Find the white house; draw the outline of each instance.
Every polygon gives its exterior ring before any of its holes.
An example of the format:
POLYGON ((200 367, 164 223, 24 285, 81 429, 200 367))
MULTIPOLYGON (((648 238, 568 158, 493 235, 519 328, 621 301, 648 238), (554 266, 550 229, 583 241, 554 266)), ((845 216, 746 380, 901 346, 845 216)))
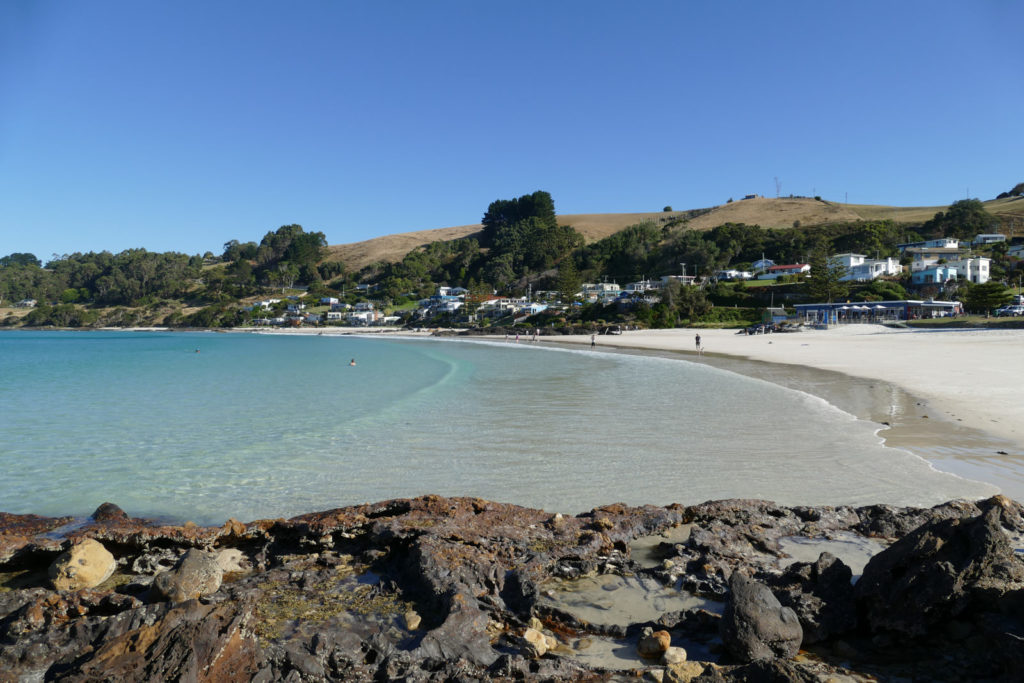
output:
POLYGON ((991 234, 977 234, 972 241, 972 245, 979 245, 992 244, 1006 241, 1007 240, 1006 236, 1000 233, 995 233, 991 234))
POLYGON ((584 283, 581 288, 583 301, 590 303, 599 301, 604 302, 612 301, 620 294, 621 290, 620 286, 616 283, 584 283))
POLYGON ((954 261, 949 261, 947 265, 956 269, 958 275, 973 283, 980 284, 988 282, 990 278, 990 267, 991 259, 984 257, 968 257, 966 256, 954 261))
POLYGON ((37 305, 37 301, 34 299, 22 299, 14 304, 14 307, 23 308, 33 308, 37 305))
POLYGON ((936 239, 909 243, 898 244, 897 248, 901 254, 910 249, 933 249, 937 248, 944 249, 958 249, 960 246, 959 240, 954 238, 940 238, 936 239))
POLYGON ((896 259, 891 258, 883 259, 868 259, 865 255, 850 253, 832 255, 830 260, 834 263, 840 264, 847 270, 847 274, 840 278, 841 281, 869 281, 881 276, 888 276, 899 275, 903 269, 896 259))
POLYGON ((337 311, 333 310, 326 313, 326 321, 341 321, 344 317, 344 313, 341 311, 337 311))
POLYGON ((648 278, 640 281, 627 284, 623 290, 625 292, 633 294, 659 290, 661 289, 662 283, 649 280, 648 278))
POLYGON ((721 280, 742 280, 749 279, 753 277, 751 273, 747 271, 742 271, 735 269, 725 269, 716 272, 715 277, 721 280))
POLYGON ((322 297, 319 302, 324 305, 328 305, 332 306, 339 303, 339 299, 335 297, 322 297))

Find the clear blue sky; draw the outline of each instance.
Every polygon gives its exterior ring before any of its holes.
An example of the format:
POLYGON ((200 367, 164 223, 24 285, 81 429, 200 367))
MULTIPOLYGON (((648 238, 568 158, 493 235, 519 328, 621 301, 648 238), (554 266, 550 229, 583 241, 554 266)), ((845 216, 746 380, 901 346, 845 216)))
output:
POLYGON ((1014 0, 899 2, 711 2, 499 1, 275 2, 6 0, 0 4, 0 255, 28 250, 46 261, 54 253, 127 249, 219 253, 228 239, 258 240, 268 231, 290 222, 324 232, 332 245, 400 232, 478 222, 489 202, 542 189, 552 193, 559 213, 630 212, 709 206, 750 192, 774 196, 776 176, 783 192, 857 203, 942 206, 969 194, 986 200, 1024 180, 1024 3, 1014 0))

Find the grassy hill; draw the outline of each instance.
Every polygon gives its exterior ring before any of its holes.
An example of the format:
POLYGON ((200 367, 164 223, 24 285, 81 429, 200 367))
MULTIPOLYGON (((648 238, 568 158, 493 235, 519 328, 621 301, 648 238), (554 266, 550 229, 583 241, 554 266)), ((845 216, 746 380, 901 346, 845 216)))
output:
MULTIPOLYGON (((932 218, 935 213, 946 210, 947 206, 915 207, 847 204, 804 198, 753 198, 712 207, 689 221, 690 229, 708 230, 728 222, 754 224, 767 228, 790 228, 796 220, 805 226, 847 221, 891 219, 900 222, 920 223, 932 218)), ((398 262, 413 249, 431 242, 452 240, 474 235, 482 229, 480 223, 396 234, 355 243, 330 246, 328 259, 342 261, 351 272, 376 262, 398 262)), ((688 212, 657 212, 601 214, 559 214, 559 223, 572 226, 583 235, 587 243, 599 240, 642 221, 665 219, 688 212)), ((1016 233, 1024 234, 1024 197, 984 201, 985 209, 1014 225, 1016 233)))

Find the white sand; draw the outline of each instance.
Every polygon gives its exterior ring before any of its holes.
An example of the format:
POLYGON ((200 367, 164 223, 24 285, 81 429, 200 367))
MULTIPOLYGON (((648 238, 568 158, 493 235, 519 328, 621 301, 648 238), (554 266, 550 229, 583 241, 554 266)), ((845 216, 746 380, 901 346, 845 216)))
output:
MULTIPOLYGON (((705 330, 683 329, 635 331, 597 337, 598 346, 616 346, 694 352, 696 334, 700 334, 706 352, 784 364, 795 364, 890 382, 927 401, 931 418, 945 418, 1008 440, 1024 448, 1024 408, 1020 405, 1024 378, 1024 330, 960 330, 950 331, 898 330, 875 325, 848 325, 832 329, 753 336, 737 335, 735 330, 705 330)), ((589 334, 548 339, 590 345, 589 334)))

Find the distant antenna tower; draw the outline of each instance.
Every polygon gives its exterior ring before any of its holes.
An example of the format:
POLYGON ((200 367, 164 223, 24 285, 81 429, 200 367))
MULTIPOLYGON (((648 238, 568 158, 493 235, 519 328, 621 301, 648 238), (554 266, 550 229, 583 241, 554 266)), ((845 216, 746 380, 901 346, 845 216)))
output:
POLYGON ((774 178, 776 189, 776 198, 780 198, 781 188, 781 184, 778 178, 776 177, 774 178))

